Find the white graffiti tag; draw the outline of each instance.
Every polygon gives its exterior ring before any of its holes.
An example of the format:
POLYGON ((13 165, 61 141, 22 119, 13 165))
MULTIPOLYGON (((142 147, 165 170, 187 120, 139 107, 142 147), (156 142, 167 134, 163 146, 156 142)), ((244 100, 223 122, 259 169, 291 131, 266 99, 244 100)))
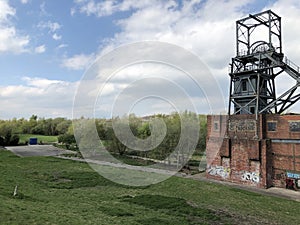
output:
POLYGON ((230 168, 226 168, 222 166, 214 166, 216 167, 212 167, 208 169, 208 174, 212 175, 213 176, 219 176, 225 179, 226 178, 228 178, 230 174, 230 168))
POLYGON ((260 180, 259 173, 253 172, 245 172, 242 176, 242 180, 245 181, 250 181, 255 183, 259 183, 260 180))

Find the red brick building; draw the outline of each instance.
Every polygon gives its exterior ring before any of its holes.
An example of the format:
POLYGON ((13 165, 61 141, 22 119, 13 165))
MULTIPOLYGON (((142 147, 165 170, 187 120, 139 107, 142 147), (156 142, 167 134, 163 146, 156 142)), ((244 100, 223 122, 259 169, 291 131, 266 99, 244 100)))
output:
POLYGON ((300 188, 300 115, 283 115, 261 114, 256 119, 256 115, 208 116, 207 121, 208 128, 207 143, 207 176, 210 178, 229 181, 257 187, 267 188, 272 186, 285 188, 288 185, 300 188))
POLYGON ((268 10, 236 21, 236 55, 230 63, 230 74, 229 101, 228 116, 208 116, 207 155, 207 177, 231 181, 248 185, 267 188, 271 186, 293 188, 300 188, 300 115, 282 115, 287 109, 300 100, 299 86, 300 80, 300 67, 293 63, 284 56, 282 49, 281 17, 270 10, 268 10), (277 93, 275 78, 284 75, 295 81, 294 85, 281 93, 277 93))

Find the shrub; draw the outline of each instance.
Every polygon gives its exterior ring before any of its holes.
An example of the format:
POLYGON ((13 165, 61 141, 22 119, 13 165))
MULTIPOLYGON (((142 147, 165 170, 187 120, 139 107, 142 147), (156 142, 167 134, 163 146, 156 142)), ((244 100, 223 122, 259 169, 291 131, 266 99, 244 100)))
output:
POLYGON ((19 141, 19 139, 20 139, 18 135, 15 134, 11 136, 10 140, 8 145, 18 145, 19 141))

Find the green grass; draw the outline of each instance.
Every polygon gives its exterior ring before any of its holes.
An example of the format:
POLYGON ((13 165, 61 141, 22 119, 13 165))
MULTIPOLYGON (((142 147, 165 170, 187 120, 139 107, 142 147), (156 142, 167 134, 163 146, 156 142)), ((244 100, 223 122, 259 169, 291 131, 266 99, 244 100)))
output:
MULTIPOLYGON (((120 185, 107 180, 96 173, 85 163, 49 157, 32 157, 20 158, 7 151, 0 150, 0 224, 133 224, 170 224, 174 225, 191 224, 299 224, 300 218, 300 203, 296 202, 249 192, 225 186, 176 177, 171 178, 158 184, 140 188, 120 185), (13 198, 13 192, 16 185, 18 185, 18 195, 13 198)), ((116 172, 116 168, 106 167, 107 171, 116 172)))
POLYGON ((29 139, 29 138, 33 137, 38 138, 38 142, 39 144, 42 140, 43 143, 52 143, 57 142, 57 136, 48 136, 42 135, 26 134, 19 134, 20 139, 19 141, 20 145, 21 143, 23 144, 27 141, 28 143, 29 139))
POLYGON ((145 166, 154 164, 154 162, 149 160, 145 160, 137 158, 133 158, 129 156, 126 155, 112 154, 113 156, 114 157, 122 162, 126 164, 138 166, 145 166))

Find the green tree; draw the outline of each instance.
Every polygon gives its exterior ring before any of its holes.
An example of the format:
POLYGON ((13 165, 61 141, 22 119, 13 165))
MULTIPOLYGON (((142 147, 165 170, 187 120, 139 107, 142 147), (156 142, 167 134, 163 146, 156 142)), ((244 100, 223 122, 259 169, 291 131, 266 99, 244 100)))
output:
POLYGON ((108 128, 110 129, 111 141, 111 150, 114 151, 118 152, 121 156, 122 155, 126 152, 127 148, 127 142, 126 144, 127 134, 127 128, 128 124, 123 120, 118 118, 115 118, 113 122, 118 125, 117 126, 119 135, 118 137, 112 127, 108 128), (124 144, 121 140, 125 141, 125 143, 124 144))
POLYGON ((37 115, 32 115, 29 120, 28 122, 29 132, 27 133, 32 133, 32 131, 35 127, 37 124, 37 115))
POLYGON ((96 125, 96 127, 100 140, 108 140, 107 134, 107 130, 106 121, 102 119, 99 119, 95 121, 96 125))
POLYGON ((16 134, 12 135, 11 137, 8 145, 17 146, 19 142, 19 138, 20 139, 18 135, 16 134))
POLYGON ((19 136, 15 134, 12 134, 13 128, 11 121, 2 121, 0 125, 0 142, 2 146, 17 145, 18 145, 19 140, 19 136))
POLYGON ((57 124, 56 129, 57 134, 66 134, 68 132, 69 128, 70 127, 72 123, 71 120, 63 119, 65 120, 63 120, 57 124))
POLYGON ((65 144, 67 149, 70 149, 70 145, 75 144, 76 144, 76 142, 75 138, 73 134, 66 134, 68 133, 60 135, 58 137, 58 142, 61 143, 65 144))

